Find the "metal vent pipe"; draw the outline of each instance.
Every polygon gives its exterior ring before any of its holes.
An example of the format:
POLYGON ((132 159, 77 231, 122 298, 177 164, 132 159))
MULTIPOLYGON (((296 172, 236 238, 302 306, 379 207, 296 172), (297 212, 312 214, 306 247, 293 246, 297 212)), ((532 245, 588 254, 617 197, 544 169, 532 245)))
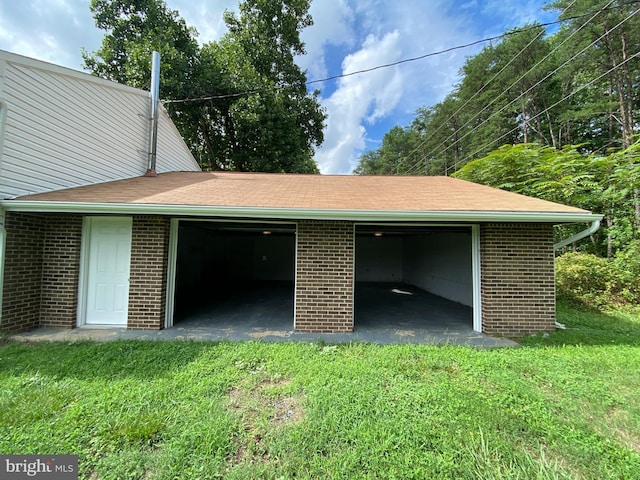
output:
POLYGON ((150 117, 148 159, 148 168, 145 176, 156 176, 156 160, 157 146, 158 124, 159 95, 160 69, 160 54, 155 51, 152 54, 151 80, 150 95, 151 108, 150 109, 150 117))

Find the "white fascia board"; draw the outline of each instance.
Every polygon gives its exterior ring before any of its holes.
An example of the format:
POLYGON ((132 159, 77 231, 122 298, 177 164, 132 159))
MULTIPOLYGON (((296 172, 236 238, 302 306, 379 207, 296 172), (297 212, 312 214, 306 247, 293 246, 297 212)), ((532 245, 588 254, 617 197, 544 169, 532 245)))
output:
POLYGON ((0 200, 0 206, 7 211, 50 213, 101 214, 125 214, 212 217, 261 218, 296 220, 333 220, 356 221, 408 221, 431 222, 436 221, 475 222, 572 223, 592 222, 603 217, 589 213, 481 211, 390 211, 368 210, 343 210, 247 207, 177 205, 155 204, 111 203, 46 202, 22 200, 0 200))

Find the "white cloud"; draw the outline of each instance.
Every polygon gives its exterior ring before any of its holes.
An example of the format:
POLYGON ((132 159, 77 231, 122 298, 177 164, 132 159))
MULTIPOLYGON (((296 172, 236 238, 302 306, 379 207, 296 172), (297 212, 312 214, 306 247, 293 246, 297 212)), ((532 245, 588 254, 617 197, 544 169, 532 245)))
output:
MULTIPOLYGON (((310 5, 315 25, 302 31, 301 38, 306 44, 308 55, 298 58, 299 65, 308 72, 308 79, 318 79, 418 56, 477 40, 537 19, 549 22, 556 14, 539 10, 547 0, 315 0, 310 5)), ((411 121, 416 108, 432 105, 448 94, 458 80, 458 73, 466 58, 482 49, 482 44, 476 48, 461 50, 315 86, 324 90, 322 101, 329 115, 324 144, 315 157, 323 172, 349 173, 366 146, 378 144, 387 129, 394 124, 405 125, 411 121)), ((81 68, 81 46, 91 51, 98 49, 104 33, 96 28, 89 9, 89 0, 0 0, 0 48, 73 68, 81 68)), ((218 40, 227 30, 222 18, 225 9, 237 11, 240 0, 166 0, 168 7, 177 10, 187 23, 198 28, 200 43, 218 40)))
POLYGON ((94 25, 87 0, 63 0, 49 1, 39 0, 34 2, 0 2, 0 48, 16 53, 74 68, 79 69, 82 62, 80 54, 82 46, 92 51, 99 46, 102 34, 94 25))
MULTIPOLYGON (((0 48, 5 50, 77 69, 81 69, 82 61, 80 53, 82 47, 89 51, 93 51, 99 48, 104 32, 96 27, 89 7, 89 0, 37 0, 32 2, 22 1, 6 2, 0 1, 0 48)), ((212 9, 211 2, 184 0, 167 0, 168 9, 177 10, 189 25, 196 26, 199 33, 199 41, 203 43, 218 39, 227 31, 222 17, 225 9, 237 11, 238 0, 216 0, 212 9)))
MULTIPOLYGON (((323 102, 328 114, 327 127, 324 144, 317 152, 316 159, 323 173, 350 173, 357 162, 357 155, 365 146, 365 138, 366 130, 363 124, 364 119, 370 122, 390 113, 397 104, 402 94, 402 77, 398 68, 378 70, 370 73, 351 76, 340 79, 337 90, 323 102)), ((387 34, 381 39, 371 35, 367 37, 360 50, 347 56, 343 62, 343 73, 347 74, 372 67, 382 63, 390 63, 400 58, 401 52, 399 45, 400 36, 398 30, 387 34)))
MULTIPOLYGON (((322 101, 329 116, 324 145, 317 151, 316 159, 323 173, 351 173, 367 143, 376 144, 380 142, 383 134, 375 125, 393 115, 400 122, 409 122, 418 108, 439 101, 450 92, 457 79, 457 74, 465 59, 465 51, 411 62, 340 80, 335 92, 322 101)), ((349 24, 353 27, 352 36, 360 35, 361 49, 345 57, 342 73, 357 69, 364 69, 434 52, 477 38, 470 26, 473 12, 461 11, 449 1, 404 0, 398 3, 385 0, 359 0, 350 2, 354 17, 349 24)))
POLYGON ((179 11, 181 17, 185 19, 187 25, 196 27, 199 35, 198 40, 202 44, 220 39, 227 31, 223 18, 225 10, 238 12, 238 0, 217 0, 213 2, 188 0, 166 0, 167 5, 170 9, 179 11))
POLYGON ((307 54, 297 59, 298 66, 307 71, 308 79, 317 79, 324 78, 329 74, 325 62, 325 47, 329 45, 352 47, 356 44, 356 34, 353 23, 355 18, 353 10, 348 4, 346 0, 325 1, 313 1, 309 10, 315 23, 301 32, 301 39, 305 43, 307 54))

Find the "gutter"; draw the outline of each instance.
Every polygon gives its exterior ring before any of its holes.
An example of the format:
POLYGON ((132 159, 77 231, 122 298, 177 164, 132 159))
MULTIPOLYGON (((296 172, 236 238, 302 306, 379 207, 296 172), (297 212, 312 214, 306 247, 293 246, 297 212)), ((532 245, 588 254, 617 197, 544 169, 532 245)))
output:
POLYGON ((602 216, 599 216, 599 219, 593 220, 590 227, 582 231, 577 234, 570 237, 555 244, 554 245, 554 250, 557 250, 571 244, 576 242, 586 237, 595 233, 599 228, 602 220, 602 216))
POLYGON ((362 210, 256 207, 239 207, 219 206, 118 203, 68 202, 52 202, 21 200, 0 200, 0 208, 10 211, 49 213, 100 214, 148 215, 151 214, 173 216, 217 217, 280 219, 293 220, 315 220, 372 221, 414 221, 483 222, 534 223, 558 223, 599 222, 602 216, 589 213, 550 212, 470 211, 406 211, 362 210))

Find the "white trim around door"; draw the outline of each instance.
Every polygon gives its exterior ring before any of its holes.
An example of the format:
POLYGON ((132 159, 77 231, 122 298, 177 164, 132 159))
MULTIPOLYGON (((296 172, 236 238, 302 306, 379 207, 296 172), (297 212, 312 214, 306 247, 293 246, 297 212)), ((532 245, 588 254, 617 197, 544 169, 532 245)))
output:
POLYGON ((481 287, 481 260, 480 225, 472 225, 472 265, 473 287, 473 330, 482 333, 482 310, 481 287))
POLYGON ((78 325, 127 327, 132 231, 132 217, 84 217, 82 241, 79 292, 78 325))
POLYGON ((179 219, 173 217, 170 222, 169 250, 168 255, 167 277, 165 315, 165 320, 164 327, 167 328, 173 327, 173 321, 175 306, 175 287, 177 260, 177 254, 179 227, 179 219))

